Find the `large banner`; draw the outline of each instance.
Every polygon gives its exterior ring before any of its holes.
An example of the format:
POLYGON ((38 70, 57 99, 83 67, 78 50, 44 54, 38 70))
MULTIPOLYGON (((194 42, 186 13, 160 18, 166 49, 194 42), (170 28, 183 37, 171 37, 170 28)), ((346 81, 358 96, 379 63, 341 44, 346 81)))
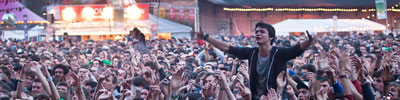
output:
POLYGON ((57 12, 59 16, 57 16, 60 22, 61 21, 73 22, 92 21, 104 21, 113 20, 114 16, 114 10, 112 6, 100 5, 78 5, 76 6, 60 6, 56 7, 56 12, 57 12))
POLYGON ((175 8, 170 8, 169 11, 169 17, 170 19, 174 19, 175 17, 175 8))
POLYGON ((185 17, 185 9, 181 8, 179 10, 179 19, 184 19, 185 17))
POLYGON ((386 0, 375 0, 376 8, 377 15, 377 19, 387 19, 387 11, 386 8, 387 10, 386 4, 386 0))
POLYGON ((194 9, 190 9, 189 12, 189 18, 190 20, 194 20, 195 18, 195 10, 194 9))
POLYGON ((131 4, 133 5, 128 5, 124 6, 124 20, 148 20, 149 18, 149 5, 147 4, 131 4))
POLYGON ((159 10, 159 16, 160 18, 164 18, 165 16, 165 8, 164 7, 160 7, 159 10))

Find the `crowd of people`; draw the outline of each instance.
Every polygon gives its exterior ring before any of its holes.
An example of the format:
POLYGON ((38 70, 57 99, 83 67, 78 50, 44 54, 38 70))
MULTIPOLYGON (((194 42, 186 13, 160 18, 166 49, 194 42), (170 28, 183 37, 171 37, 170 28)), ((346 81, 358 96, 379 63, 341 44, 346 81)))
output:
POLYGON ((122 41, 107 40, 103 41, 81 41, 72 39, 71 36, 65 35, 62 41, 43 42, 27 41, 4 40, 0 42, 0 100, 20 99, 25 100, 140 100, 265 100, 331 100, 335 99, 352 100, 400 100, 400 47, 400 35, 390 35, 367 33, 361 33, 345 35, 330 35, 326 34, 312 37, 308 34, 297 36, 275 36, 274 28, 260 22, 256 28, 256 33, 253 37, 209 35, 197 31, 192 39, 184 38, 166 40, 158 39, 144 40, 138 29, 134 31, 122 41))

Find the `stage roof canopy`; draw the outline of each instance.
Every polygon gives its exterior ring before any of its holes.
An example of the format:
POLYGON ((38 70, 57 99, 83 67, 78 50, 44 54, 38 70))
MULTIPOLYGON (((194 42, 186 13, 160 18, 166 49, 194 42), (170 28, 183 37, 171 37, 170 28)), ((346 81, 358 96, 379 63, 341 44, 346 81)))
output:
MULTIPOLYGON (((6 3, 0 3, 0 7, 2 10, 5 9, 12 9, 14 10, 9 10, 9 13, 13 13, 16 17, 17 24, 22 24, 23 19, 23 15, 25 15, 25 13, 28 17, 28 23, 46 23, 47 21, 43 18, 37 15, 33 12, 20 3, 18 2, 10 2, 9 4, 8 2, 6 6, 6 3)), ((6 11, 2 11, 1 13, 0 11, 0 17, 4 15, 5 13, 6 15, 6 11)))
MULTIPOLYGON (((277 6, 284 7, 282 6, 289 7, 375 7, 375 0, 209 0, 209 1, 214 3, 215 4, 227 5, 228 7, 229 5, 236 6, 246 6, 244 5, 251 6, 277 6)), ((400 2, 397 0, 387 0, 388 7, 393 6, 400 2)))

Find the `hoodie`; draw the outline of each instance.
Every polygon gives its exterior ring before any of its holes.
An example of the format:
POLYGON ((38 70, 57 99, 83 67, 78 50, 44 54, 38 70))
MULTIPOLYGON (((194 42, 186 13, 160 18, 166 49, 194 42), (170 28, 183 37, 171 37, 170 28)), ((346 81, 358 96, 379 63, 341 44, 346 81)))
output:
MULTIPOLYGON (((267 66, 269 66, 268 71, 263 71, 266 73, 261 73, 261 75, 267 75, 267 79, 265 83, 268 88, 272 88, 277 89, 277 86, 276 79, 279 73, 283 71, 286 71, 286 62, 300 55, 305 51, 300 48, 300 44, 298 42, 296 45, 288 48, 278 47, 273 46, 270 51, 269 55, 268 56, 272 59, 268 59, 267 66)), ((234 47, 230 46, 228 52, 229 53, 234 55, 240 59, 245 59, 249 60, 249 68, 250 84, 250 88, 252 95, 252 100, 257 100, 263 95, 257 95, 257 88, 260 86, 257 86, 257 78, 260 73, 258 75, 256 70, 259 52, 259 48, 257 47, 252 48, 244 47, 234 47)), ((268 93, 268 89, 266 88, 264 89, 265 93, 268 93)))

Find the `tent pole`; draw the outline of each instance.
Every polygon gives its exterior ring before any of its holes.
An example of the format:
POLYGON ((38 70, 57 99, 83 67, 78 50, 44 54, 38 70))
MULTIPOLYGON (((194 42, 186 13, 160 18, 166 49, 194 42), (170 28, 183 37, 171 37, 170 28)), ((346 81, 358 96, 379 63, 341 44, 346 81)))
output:
POLYGON ((388 20, 388 16, 386 19, 386 30, 385 34, 388 34, 389 32, 389 27, 388 20))

